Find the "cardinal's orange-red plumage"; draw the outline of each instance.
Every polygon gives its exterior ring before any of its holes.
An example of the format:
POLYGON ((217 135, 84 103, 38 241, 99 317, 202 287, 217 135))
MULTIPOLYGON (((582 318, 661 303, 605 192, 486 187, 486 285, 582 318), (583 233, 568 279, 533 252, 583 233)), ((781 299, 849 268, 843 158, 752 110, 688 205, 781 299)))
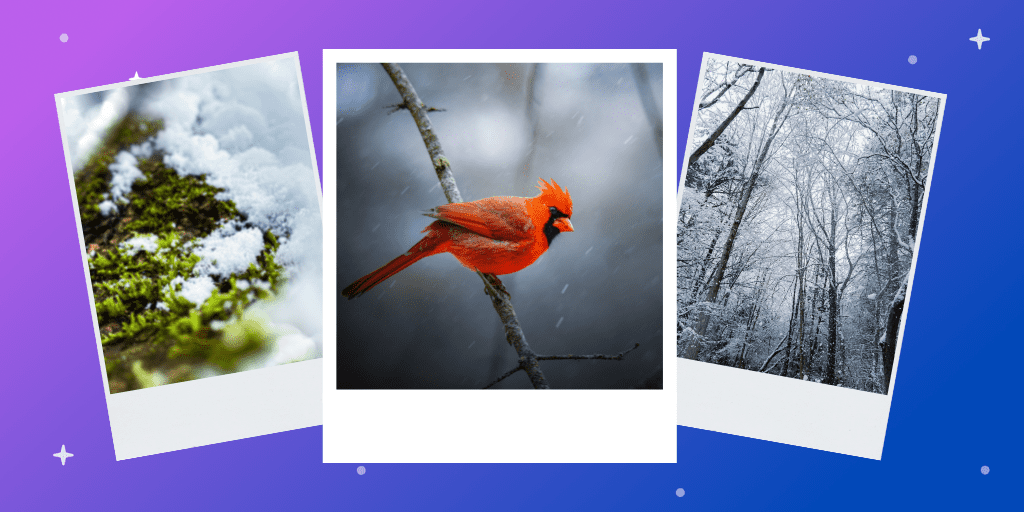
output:
POLYGON ((342 295, 351 299, 360 295, 424 257, 445 252, 451 253, 467 268, 485 273, 502 275, 519 271, 533 263, 546 251, 557 234, 574 230, 570 220, 572 213, 572 201, 570 195, 553 180, 549 183, 540 179, 540 194, 532 198, 501 196, 487 198, 471 202, 446 204, 433 209, 425 215, 437 219, 423 231, 427 234, 408 251, 377 270, 357 280, 342 291, 342 295))

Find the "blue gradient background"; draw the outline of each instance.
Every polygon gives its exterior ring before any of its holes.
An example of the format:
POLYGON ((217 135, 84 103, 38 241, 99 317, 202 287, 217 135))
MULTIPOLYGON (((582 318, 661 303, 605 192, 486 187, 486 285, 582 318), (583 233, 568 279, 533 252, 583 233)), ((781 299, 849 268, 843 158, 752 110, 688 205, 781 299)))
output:
POLYGON ((943 509, 1000 510, 1020 505, 1021 461, 1020 304, 1021 202, 1024 180, 1020 162, 1023 9, 1010 3, 860 1, 826 6, 819 2, 724 2, 520 1, 514 7, 483 2, 288 2, 276 8, 251 3, 221 7, 190 0, 156 5, 136 1, 96 8, 83 1, 52 5, 5 4, 0 15, 3 60, 0 183, 0 510, 127 508, 166 510, 186 508, 383 510, 398 509, 784 509, 788 510, 943 509), (356 465, 322 465, 319 427, 115 463, 53 94, 126 80, 136 72, 146 77, 299 50, 317 155, 322 155, 322 48, 679 48, 679 148, 684 145, 702 51, 712 52, 949 94, 883 457, 873 461, 680 427, 677 465, 368 465, 366 475, 356 475, 356 465), (63 443, 74 456, 64 468, 52 455, 63 443), (981 27, 990 39, 981 51, 969 40, 981 27))

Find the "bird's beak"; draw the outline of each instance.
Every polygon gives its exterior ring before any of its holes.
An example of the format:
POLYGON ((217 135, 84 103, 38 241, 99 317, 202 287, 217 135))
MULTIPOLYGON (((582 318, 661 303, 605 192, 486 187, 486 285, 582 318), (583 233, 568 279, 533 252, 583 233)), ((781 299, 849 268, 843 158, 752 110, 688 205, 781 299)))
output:
POLYGON ((568 218, 563 217, 555 220, 553 224, 562 232, 570 232, 574 231, 573 225, 568 218))

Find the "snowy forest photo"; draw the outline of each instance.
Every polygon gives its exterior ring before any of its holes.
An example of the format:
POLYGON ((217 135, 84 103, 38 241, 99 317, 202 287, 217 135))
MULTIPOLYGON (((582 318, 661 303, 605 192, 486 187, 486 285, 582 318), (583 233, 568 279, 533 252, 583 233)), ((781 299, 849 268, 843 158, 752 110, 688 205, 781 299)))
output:
POLYGON ((888 395, 908 297, 943 107, 942 96, 779 69, 765 65, 708 57, 698 94, 680 198, 678 233, 678 357, 888 395))

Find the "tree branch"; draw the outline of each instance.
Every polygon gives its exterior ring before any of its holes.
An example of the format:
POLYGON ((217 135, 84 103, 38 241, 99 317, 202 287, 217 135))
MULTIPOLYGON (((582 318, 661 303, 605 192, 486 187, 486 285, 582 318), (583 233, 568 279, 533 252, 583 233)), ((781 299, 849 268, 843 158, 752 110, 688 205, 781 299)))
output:
POLYGON ((738 114, 742 111, 749 100, 757 89, 765 73, 766 69, 762 67, 759 71, 754 83, 733 111, 705 141, 704 143, 693 152, 687 162, 687 166, 695 162, 707 151, 712 147, 717 139, 731 123, 738 114))
MULTIPOLYGON (((599 354, 585 355, 574 355, 570 354, 564 355, 535 355, 536 359, 538 360, 623 360, 626 355, 640 346, 640 343, 636 342, 634 346, 616 355, 599 354)), ((490 388, 519 371, 523 369, 522 365, 517 365, 484 387, 483 389, 490 388)))
POLYGON ((538 355, 537 360, 623 360, 625 355, 639 347, 641 343, 635 343, 634 346, 613 356, 604 354, 582 355, 574 355, 570 354, 564 355, 538 355))
POLYGON ((516 366, 484 387, 483 389, 488 389, 492 387, 500 382, 506 378, 523 369, 520 366, 516 366))
POLYGON ((397 64, 382 63, 382 65, 391 78, 403 99, 403 103, 414 119, 419 130, 442 188, 449 203, 459 203, 463 202, 451 171, 451 166, 442 149, 439 140, 435 134, 427 112, 427 107, 419 98, 413 86, 404 72, 397 64))
POLYGON ((782 347, 786 340, 784 338, 777 346, 775 350, 769 356, 765 361, 762 366, 758 371, 760 372, 764 372, 770 369, 768 365, 774 358, 777 355, 782 351, 782 347))
MULTIPOLYGON (((409 79, 398 64, 381 63, 391 78, 403 99, 403 103, 413 117, 418 128, 446 197, 450 203, 458 203, 463 201, 451 170, 451 164, 445 155, 427 114, 425 104, 421 101, 409 79)), ((500 293, 491 285, 490 280, 498 281, 494 276, 481 274, 485 284, 485 289, 504 326, 507 340, 514 348, 519 356, 518 368, 526 371, 535 389, 548 389, 545 378, 539 367, 537 355, 528 345, 508 295, 504 293, 500 293)))
MULTIPOLYGON (((388 105, 383 108, 391 109, 388 113, 389 115, 404 109, 408 109, 404 102, 392 105, 388 105)), ((447 110, 443 108, 425 107, 427 112, 444 112, 447 110)))
POLYGON ((739 65, 736 76, 732 82, 728 82, 728 62, 726 66, 725 82, 714 89, 708 92, 703 96, 698 108, 701 110, 712 106, 726 93, 749 71, 753 71, 754 67, 747 64, 739 65), (713 99, 709 100, 707 98, 715 92, 719 92, 713 99))

